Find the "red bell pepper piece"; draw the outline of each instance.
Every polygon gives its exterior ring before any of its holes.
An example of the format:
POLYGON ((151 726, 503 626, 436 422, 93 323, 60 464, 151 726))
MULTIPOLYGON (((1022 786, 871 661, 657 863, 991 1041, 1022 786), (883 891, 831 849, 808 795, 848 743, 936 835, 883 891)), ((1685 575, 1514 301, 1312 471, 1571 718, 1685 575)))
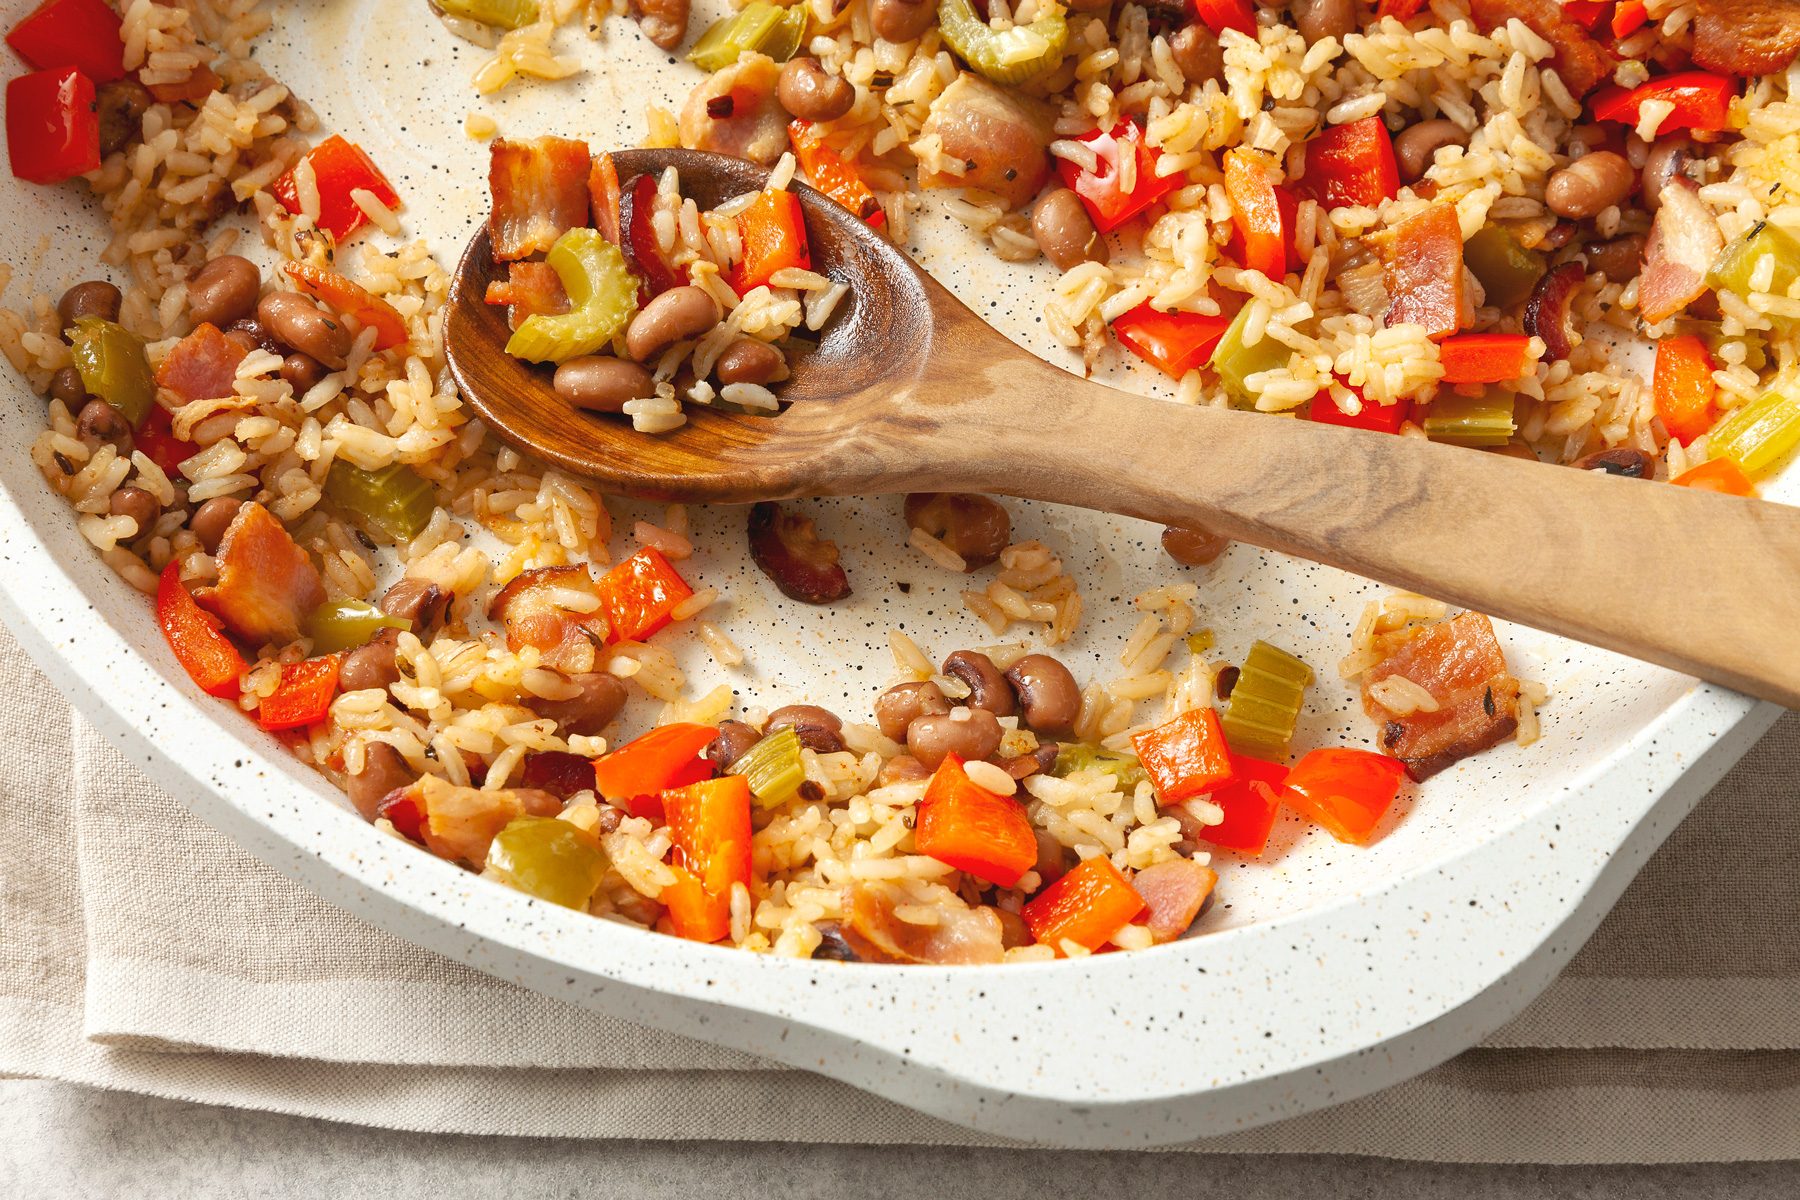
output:
POLYGON ((1735 461, 1729 458, 1719 458, 1708 461, 1690 469, 1671 481, 1675 485, 1739 496, 1750 497, 1755 496, 1755 487, 1735 461))
POLYGON ((1206 797, 1225 813, 1221 824, 1206 827, 1198 836, 1214 845, 1253 856, 1260 855, 1265 848, 1273 827, 1278 807, 1277 791, 1290 773, 1286 766, 1235 753, 1230 755, 1232 779, 1206 797))
POLYGON ((1709 430, 1718 416, 1715 400, 1717 387, 1713 377, 1714 365, 1704 343, 1693 334, 1665 336, 1657 344, 1653 381, 1653 391, 1656 410, 1669 434, 1685 446, 1709 430))
POLYGON ((201 449, 194 443, 175 437, 172 432, 172 416, 160 404, 152 406, 142 426, 134 432, 135 446, 160 467, 165 473, 173 477, 184 462, 201 449))
POLYGON ((388 302, 337 272, 300 262, 289 262, 285 268, 300 290, 355 318, 364 328, 373 327, 378 331, 373 349, 386 350, 405 344, 408 336, 404 320, 388 302))
POLYGON ((786 268, 811 269, 811 261, 803 214, 798 196, 787 190, 765 190, 740 216, 744 257, 732 280, 733 287, 741 295, 769 282, 774 274, 786 268))
POLYGON ((1105 855, 1096 855, 1071 869, 1021 909, 1021 916, 1036 942, 1054 947, 1059 956, 1063 954, 1062 943, 1068 940, 1096 952, 1145 908, 1145 901, 1105 855))
POLYGON ((693 590, 658 550, 647 546, 613 568, 598 583, 602 609, 609 625, 608 642, 641 641, 669 623, 672 610, 693 594, 693 590))
POLYGON ((12 174, 17 178, 40 184, 56 184, 97 169, 100 165, 98 120, 95 110, 95 87, 91 79, 73 67, 24 74, 9 81, 6 88, 6 135, 12 174))
POLYGON ((1384 263, 1384 278, 1391 301, 1385 322, 1390 326, 1407 322, 1422 326, 1431 339, 1438 342, 1459 328, 1463 303, 1463 241, 1456 206, 1439 202, 1401 223, 1396 229, 1384 263))
POLYGON ((609 153, 602 153, 593 157, 589 178, 589 188, 594 226, 606 240, 616 246, 621 245, 621 211, 622 191, 616 164, 609 153))
POLYGON ((276 692, 261 700, 258 709, 258 723, 264 730, 277 731, 298 728, 314 724, 326 718, 332 700, 339 690, 339 674, 343 655, 335 653, 284 665, 276 692))
MULTIPOLYGON (((367 216, 351 197, 353 189, 365 189, 390 208, 397 205, 400 197, 385 176, 362 149, 337 134, 314 147, 305 158, 313 168, 319 199, 319 226, 339 242, 368 222, 367 216)), ((298 214, 300 207, 293 171, 289 171, 270 185, 270 191, 286 211, 298 214)))
POLYGON ((1132 736, 1132 744, 1161 802, 1166 805, 1179 803, 1211 791, 1231 779, 1231 757, 1217 713, 1211 708, 1186 711, 1167 723, 1132 736))
POLYGON ((594 784, 599 795, 635 815, 659 820, 664 813, 662 795, 666 790, 679 788, 710 778, 714 765, 699 755, 717 736, 716 728, 694 724, 672 724, 659 727, 594 761, 594 784))
POLYGON ((1562 0, 1562 14, 1567 18, 1591 33, 1607 18, 1611 0, 1562 0))
POLYGON ((1329 127, 1305 145, 1306 163, 1300 189, 1327 209, 1349 206, 1376 206, 1398 194, 1399 174, 1390 133, 1379 114, 1343 125, 1329 127))
POLYGON ((1330 748, 1309 751, 1290 772, 1280 798, 1305 818, 1325 828, 1336 840, 1364 845, 1397 796, 1406 770, 1401 761, 1371 752, 1347 748, 1330 748))
POLYGON ((1350 386, 1362 402, 1362 406, 1358 414, 1347 414, 1340 409, 1328 390, 1323 390, 1314 397, 1308 415, 1315 422, 1392 434, 1396 434, 1410 415, 1411 405, 1409 400, 1403 398, 1392 404, 1385 405, 1371 402, 1364 398, 1360 389, 1350 386))
POLYGON ((813 186, 855 214, 874 229, 885 225, 885 215, 876 196, 864 181, 854 165, 829 146, 810 121, 797 119, 789 123, 789 135, 798 163, 813 186))
POLYGON ((1178 380, 1187 372, 1207 362, 1231 322, 1227 317, 1183 312, 1160 312, 1145 303, 1121 315, 1112 324, 1113 333, 1126 348, 1178 380))
POLYGON ((1737 93, 1737 82, 1729 76, 1700 70, 1692 70, 1655 78, 1630 90, 1613 85, 1602 89, 1592 99, 1592 110, 1596 119, 1635 126, 1639 120, 1642 103, 1651 100, 1665 100, 1675 106, 1658 128, 1659 135, 1687 128, 1702 133, 1727 129, 1730 102, 1737 93))
POLYGON ((1243 265, 1248 269, 1260 271, 1272 280, 1279 281, 1285 276, 1289 253, 1282 217, 1280 199, 1265 167, 1266 159, 1256 151, 1236 147, 1226 153, 1224 169, 1225 188, 1230 202, 1236 231, 1243 244, 1243 265))
POLYGON ((1184 184, 1180 173, 1160 178, 1154 173, 1161 152, 1146 146, 1139 126, 1127 119, 1106 133, 1097 129, 1077 139, 1088 144, 1097 154, 1099 171, 1092 174, 1065 159, 1057 158, 1056 168, 1065 185, 1078 194, 1100 233, 1110 232, 1133 218, 1184 184), (1129 190, 1122 187, 1119 166, 1129 153, 1135 165, 1135 179, 1129 190))
POLYGON ((102 0, 44 0, 6 35, 6 42, 36 69, 44 70, 74 67, 96 84, 117 81, 125 76, 121 18, 102 0))
POLYGON ((1427 0, 1378 0, 1377 17, 1387 17, 1391 16, 1404 21, 1415 16, 1424 9, 1427 0))
POLYGON ((1445 372, 1441 381, 1446 384, 1480 384, 1510 382, 1521 378, 1533 370, 1537 361, 1530 349, 1530 337, 1523 334, 1495 333, 1460 334, 1447 338, 1439 346, 1440 360, 1445 372))
POLYGON ((1023 807, 1016 799, 991 792, 970 781, 959 757, 951 753, 937 768, 918 807, 913 839, 917 851, 982 880, 1005 888, 1012 888, 1037 859, 1036 840, 1023 807))
POLYGON ((207 694, 222 698, 236 698, 239 693, 239 679, 248 667, 237 648, 220 632, 217 620, 200 608, 180 579, 178 562, 171 562, 160 575, 155 605, 157 620, 174 655, 196 684, 207 694))
POLYGON ((1622 40, 1644 26, 1649 21, 1645 0, 1620 0, 1612 16, 1610 24, 1611 31, 1615 39, 1622 40))
POLYGON ((751 822, 751 791, 743 776, 723 776, 663 792, 662 800, 674 846, 670 864, 678 880, 661 894, 676 934, 694 941, 715 942, 729 935, 732 885, 749 883, 752 877, 751 822))
POLYGON ((426 814, 417 786, 397 789, 379 801, 376 811, 377 818, 387 819, 400 834, 416 843, 423 844, 426 814))
POLYGON ((1229 28, 1254 39, 1258 36, 1252 0, 1190 0, 1190 6, 1196 17, 1201 21, 1215 34, 1220 34, 1229 28))

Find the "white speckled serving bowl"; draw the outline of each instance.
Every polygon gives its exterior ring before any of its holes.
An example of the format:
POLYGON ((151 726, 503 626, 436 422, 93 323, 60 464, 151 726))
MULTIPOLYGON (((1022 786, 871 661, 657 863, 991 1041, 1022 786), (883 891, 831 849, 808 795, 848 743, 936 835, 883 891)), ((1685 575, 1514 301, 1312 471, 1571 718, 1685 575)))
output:
MULTIPOLYGON (((1502 631, 1517 672, 1551 686, 1542 741, 1483 754, 1431 781, 1371 848, 1346 847, 1286 816, 1265 863, 1215 856, 1224 877, 1208 935, 1146 952, 1009 968, 899 969, 779 960, 657 936, 575 914, 492 885, 373 830, 327 784, 229 709, 199 694, 165 650, 146 599, 119 582, 88 548, 26 457, 43 405, 7 372, 0 394, 0 614, 78 708, 159 783, 274 866, 376 924, 489 972, 580 1004, 822 1072, 957 1122, 1022 1139, 1092 1147, 1153 1145, 1224 1132, 1347 1099, 1410 1076, 1469 1046, 1516 1013, 1546 984, 1670 828, 1773 719, 1777 710, 1651 667, 1513 626, 1502 631)), ((957 599, 963 583, 897 546, 897 498, 815 505, 825 532, 842 543, 856 596, 828 610, 792 606, 747 563, 741 508, 696 514, 701 552, 683 569, 729 596, 719 619, 751 655, 747 668, 727 675, 673 634, 699 687, 728 680, 747 704, 811 700, 860 717, 892 672, 884 630, 900 625, 933 655, 993 640, 957 599)), ((258 52, 336 128, 366 146, 403 193, 408 231, 431 237, 447 263, 485 213, 485 148, 461 135, 477 51, 449 37, 418 0, 298 0, 274 5, 281 22, 258 52)), ((1334 672, 1361 604, 1382 589, 1313 565, 1238 547, 1196 581, 1227 658, 1265 635, 1312 662, 1321 674, 1297 744, 1366 744, 1374 731, 1334 672)), ((675 107, 697 76, 615 21, 607 43, 578 45, 593 69, 576 81, 518 89, 483 107, 517 135, 559 131, 604 147, 637 141, 647 100, 675 107)), ((1158 551, 1153 527, 1085 512, 1012 504, 1018 527, 1053 544, 1079 579, 1089 614, 1080 638, 1059 652, 1082 680, 1113 675, 1137 590, 1182 576, 1158 551)), ((75 188, 39 189, 8 180, 0 188, 13 305, 86 277, 103 238, 103 217, 75 188)), ((1037 316, 1049 269, 1006 266, 972 246, 949 218, 929 212, 915 232, 919 258, 1009 335, 1055 359, 1037 316)), ((2 0, 9 25, 31 0, 2 0)), ((694 29, 724 4, 706 0, 694 29)))

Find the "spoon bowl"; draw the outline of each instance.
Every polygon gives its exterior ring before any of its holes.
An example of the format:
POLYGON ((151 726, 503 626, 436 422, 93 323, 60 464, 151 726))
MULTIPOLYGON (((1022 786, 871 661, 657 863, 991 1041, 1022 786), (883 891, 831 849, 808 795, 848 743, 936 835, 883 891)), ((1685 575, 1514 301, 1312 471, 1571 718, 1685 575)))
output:
MULTIPOLYGON (((500 439, 594 482, 605 492, 661 501, 730 502, 917 491, 973 491, 1052 501, 1217 532, 1698 675, 1795 708, 1800 700, 1800 510, 1783 505, 1542 464, 1443 444, 1229 409, 1183 406, 1106 387, 1056 368, 1014 345, 847 209, 796 180, 815 271, 851 288, 814 347, 792 355, 779 414, 747 415, 687 406, 688 423, 666 434, 640 434, 624 419, 577 411, 553 391, 550 370, 507 356, 505 310, 485 303, 486 284, 498 277, 485 230, 473 239, 455 275, 445 323, 446 358, 465 400, 500 439)), ((685 194, 705 209, 765 185, 767 170, 734 158, 686 150, 628 150, 612 155, 621 179, 677 167, 685 194)))

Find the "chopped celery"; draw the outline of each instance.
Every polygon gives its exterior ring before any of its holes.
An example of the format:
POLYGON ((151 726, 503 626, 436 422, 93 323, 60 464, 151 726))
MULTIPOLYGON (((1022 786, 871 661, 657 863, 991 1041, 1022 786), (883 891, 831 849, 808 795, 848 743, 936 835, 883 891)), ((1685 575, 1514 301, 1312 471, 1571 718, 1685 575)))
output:
POLYGON ((528 317, 513 334, 505 347, 508 354, 531 361, 559 363, 602 350, 624 329, 636 311, 639 281, 628 267, 622 252, 593 228, 572 228, 559 237, 546 258, 570 298, 572 311, 558 315, 539 314, 528 317))
POLYGON ((1514 396, 1490 390, 1480 397, 1468 397, 1441 391, 1432 402, 1421 426, 1430 440, 1472 447, 1498 446, 1508 444, 1514 433, 1514 396))
POLYGON ((718 71, 734 64, 743 53, 763 53, 777 62, 785 62, 793 56, 803 40, 807 16, 805 4, 798 4, 785 8, 760 0, 753 1, 732 15, 720 19, 707 28, 688 55, 689 61, 708 71, 718 71))
POLYGON ((1260 639, 1252 645, 1219 718, 1232 750, 1268 759, 1285 756, 1313 674, 1311 668, 1294 656, 1260 639))
POLYGON ((1054 776, 1064 778, 1086 770, 1097 769, 1112 775, 1119 781, 1120 790, 1129 795, 1147 775, 1138 758, 1132 754, 1110 750, 1089 743, 1064 743, 1059 746, 1056 760, 1051 771, 1054 776))
POLYGON ((517 29, 539 19, 539 5, 536 0, 435 0, 437 7, 447 14, 487 25, 508 29, 517 29))
POLYGON ((305 632, 312 641, 314 654, 328 654, 365 645, 383 628, 406 630, 411 628, 410 620, 385 614, 375 605, 363 600, 348 599, 337 601, 328 601, 310 613, 305 625, 305 632))
POLYGON ((1708 439, 1708 446, 1713 457, 1730 457, 1748 474, 1756 474, 1766 470, 1800 444, 1800 392, 1788 393, 1774 391, 1732 412, 1713 429, 1708 439))
POLYGON ((1192 654, 1203 654, 1212 649, 1216 642, 1213 631, 1209 628, 1204 628, 1188 635, 1184 640, 1187 647, 1192 654))
POLYGON ((516 889, 549 902, 573 909, 584 909, 604 877, 609 865, 607 855, 595 837, 572 823, 553 818, 523 816, 511 820, 494 838, 487 855, 487 871, 516 889))
POLYGON ((1716 290, 1728 290, 1740 296, 1763 292, 1784 297, 1800 274, 1800 241, 1786 231, 1766 221, 1754 226, 1726 248, 1709 273, 1709 281, 1716 290), (1756 278, 1765 260, 1772 260, 1766 283, 1756 278))
POLYGON ((1247 304, 1239 312, 1225 332, 1214 351, 1209 364, 1218 375, 1230 396, 1234 407, 1255 408, 1257 392, 1249 387, 1247 380, 1251 375, 1287 366, 1290 354, 1288 347, 1266 335, 1254 345, 1245 345, 1244 332, 1248 323, 1251 306, 1247 304))
POLYGON ((135 429, 144 420, 154 402, 156 386, 145 352, 143 340, 116 323, 93 315, 77 318, 72 339, 72 358, 86 392, 111 404, 135 429))
POLYGON ((744 776, 759 806, 768 809, 777 808, 794 798, 806 778, 800 755, 801 747, 797 733, 792 727, 786 727, 758 741, 750 750, 727 769, 727 774, 744 776))
POLYGON ((435 492, 431 483, 403 464, 394 464, 375 472, 363 470, 341 458, 333 462, 328 473, 324 490, 326 498, 397 542, 409 541, 421 531, 431 518, 435 505, 435 492))
POLYGON ((1545 260, 1542 254, 1525 249, 1510 230, 1500 225, 1488 224, 1471 236, 1463 247, 1464 263, 1483 286, 1486 306, 1509 308, 1526 299, 1545 270, 1545 260))
POLYGON ((1015 86, 1056 67, 1062 60, 1068 37, 1068 25, 1060 10, 1041 17, 1027 25, 1017 25, 1005 30, 995 29, 979 16, 970 0, 938 0, 938 23, 944 41, 979 74, 996 83, 1015 86))

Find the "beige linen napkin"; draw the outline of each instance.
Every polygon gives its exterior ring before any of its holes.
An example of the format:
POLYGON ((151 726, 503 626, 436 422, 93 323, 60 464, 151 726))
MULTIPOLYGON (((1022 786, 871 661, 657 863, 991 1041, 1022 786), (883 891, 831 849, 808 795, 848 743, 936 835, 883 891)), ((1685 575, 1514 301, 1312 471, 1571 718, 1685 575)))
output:
MULTIPOLYGON (((152 786, 71 711, 1 629, 0 674, 18 700, 1 714, 0 773, 0 1073, 49 1077, 111 1088, 407 1129, 488 1134, 999 1144, 839 1083, 567 1006, 484 976, 365 926, 263 867, 152 786)), ((1594 939, 1541 1001, 1487 1044, 1412 1082, 1334 1109, 1198 1145, 1194 1149, 1361 1153, 1460 1161, 1660 1161, 1800 1157, 1800 892, 1793 870, 1800 833, 1800 718, 1787 716, 1678 831, 1594 939)))

